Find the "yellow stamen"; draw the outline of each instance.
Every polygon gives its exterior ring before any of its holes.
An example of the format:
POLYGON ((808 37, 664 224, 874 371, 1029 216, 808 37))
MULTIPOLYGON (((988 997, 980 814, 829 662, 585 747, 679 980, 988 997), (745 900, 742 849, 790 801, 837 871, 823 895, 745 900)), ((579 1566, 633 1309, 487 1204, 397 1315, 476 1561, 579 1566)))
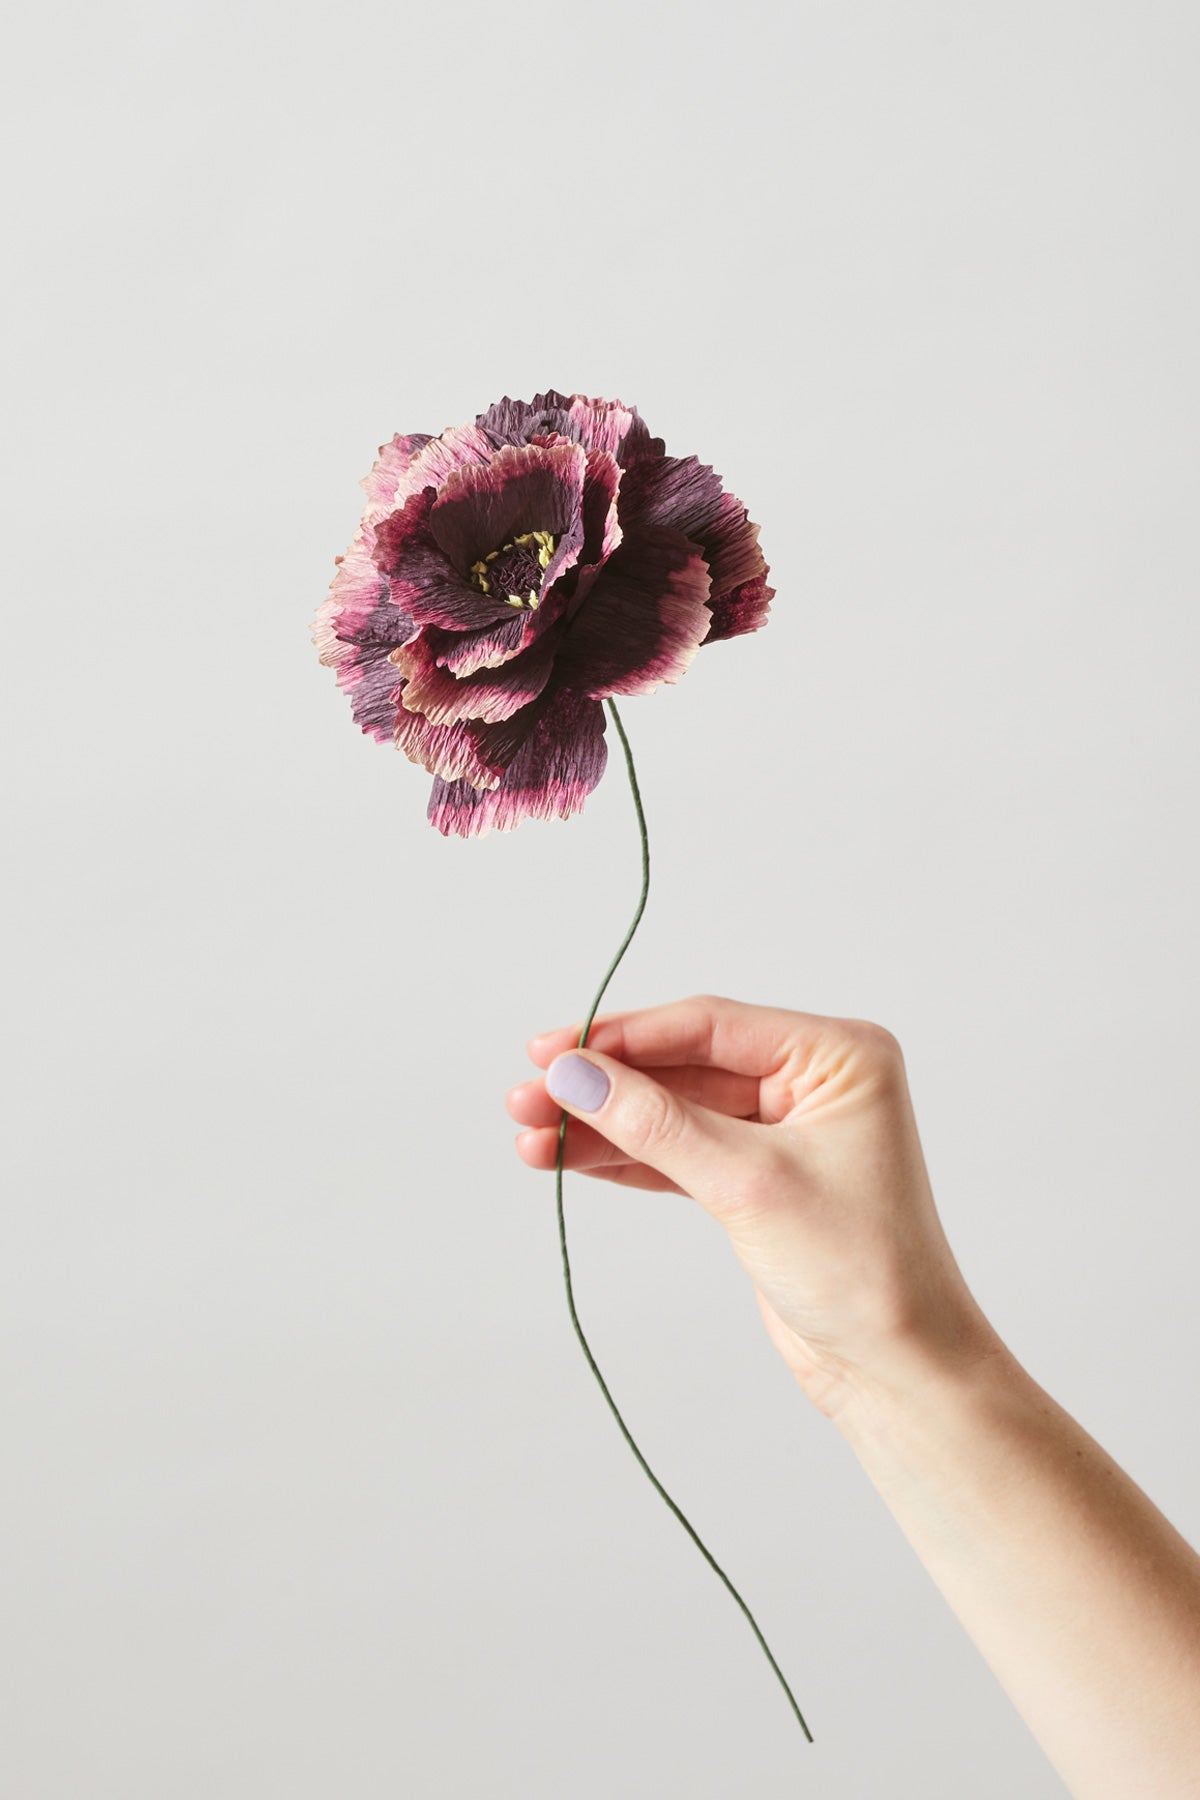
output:
MULTIPOLYGON (((535 550, 539 566, 543 571, 548 568, 557 545, 557 538, 545 529, 517 534, 511 541, 487 553, 485 557, 472 564, 470 572, 476 584, 484 594, 492 594, 492 585, 488 577, 488 565, 506 551, 522 548, 535 550)), ((532 610, 538 606, 540 597, 538 588, 531 588, 527 597, 509 593, 504 596, 508 603, 520 607, 529 606, 532 610)))

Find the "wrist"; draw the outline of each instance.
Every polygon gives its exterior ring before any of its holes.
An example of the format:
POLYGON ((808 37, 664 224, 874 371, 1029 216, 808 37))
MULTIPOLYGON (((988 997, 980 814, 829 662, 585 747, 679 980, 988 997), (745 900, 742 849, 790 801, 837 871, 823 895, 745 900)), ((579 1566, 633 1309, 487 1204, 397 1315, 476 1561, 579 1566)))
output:
POLYGON ((933 1419, 987 1392, 1029 1378, 974 1302, 964 1316, 934 1332, 925 1331, 897 1334, 865 1363, 847 1368, 838 1383, 835 1396, 825 1411, 849 1444, 860 1454, 873 1440, 890 1440, 921 1414, 933 1419))

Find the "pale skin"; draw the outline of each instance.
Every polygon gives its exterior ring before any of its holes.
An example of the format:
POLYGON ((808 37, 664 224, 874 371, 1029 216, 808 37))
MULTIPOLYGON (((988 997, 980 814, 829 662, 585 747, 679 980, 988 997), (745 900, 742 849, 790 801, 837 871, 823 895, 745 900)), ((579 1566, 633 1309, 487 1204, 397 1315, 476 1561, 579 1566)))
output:
MULTIPOLYGON (((509 1091, 520 1157, 534 1170, 555 1168, 560 1117, 567 1110, 566 1167, 619 1185, 691 1195, 724 1229, 754 1288, 767 1333, 804 1394, 845 1437, 934 1580, 1077 1800, 1200 1800, 1200 1558, 1136 1484, 1024 1370, 983 1315, 952 1255, 930 1189, 899 1044, 879 1025, 703 997, 598 1019, 583 1056, 608 1076, 609 1092, 595 1111, 558 1103, 540 1077, 509 1091)), ((578 1044, 578 1023, 529 1040, 530 1058, 543 1071, 578 1044)))

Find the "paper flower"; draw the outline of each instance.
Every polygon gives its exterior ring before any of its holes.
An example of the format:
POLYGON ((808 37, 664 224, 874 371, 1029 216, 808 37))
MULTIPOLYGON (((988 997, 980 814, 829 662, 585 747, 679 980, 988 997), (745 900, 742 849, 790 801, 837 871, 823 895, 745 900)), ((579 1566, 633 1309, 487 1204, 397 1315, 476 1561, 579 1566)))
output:
MULTIPOLYGON (((670 458, 631 406, 548 390, 529 403, 505 398, 464 426, 393 438, 363 482, 368 504, 313 627, 322 662, 332 666, 364 733, 395 744, 435 777, 427 816, 444 833, 467 837, 516 826, 526 817, 567 817, 579 811, 604 772, 606 708, 624 752, 641 842, 643 884, 634 918, 594 997, 578 1038, 584 1048, 599 1004, 643 916, 649 888, 649 839, 632 754, 614 696, 643 694, 684 674, 702 644, 755 630, 765 622, 774 590, 747 510, 696 457, 670 458)), ((749 1607, 642 1456, 595 1361, 575 1308, 563 1204, 566 1116, 562 1114, 555 1181, 556 1207, 564 1280, 571 1321, 592 1372, 640 1466, 740 1606, 810 1742, 803 1714, 749 1607)))
POLYGON ((470 836, 514 827, 527 817, 567 817, 579 811, 605 769, 605 697, 642 694, 682 676, 702 644, 756 630, 765 622, 774 590, 747 510, 698 457, 670 458, 632 406, 549 390, 528 402, 503 399, 469 423, 434 436, 395 436, 362 483, 369 501, 312 632, 323 662, 334 667, 364 733, 394 743, 435 777, 427 816, 443 833, 470 836))

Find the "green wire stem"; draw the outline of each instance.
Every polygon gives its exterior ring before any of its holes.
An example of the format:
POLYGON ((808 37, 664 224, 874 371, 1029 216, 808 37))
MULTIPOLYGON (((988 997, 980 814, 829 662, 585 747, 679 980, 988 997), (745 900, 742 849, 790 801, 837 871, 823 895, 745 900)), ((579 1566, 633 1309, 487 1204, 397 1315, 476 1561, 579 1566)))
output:
MULTIPOLYGON (((564 1112, 560 1121, 556 1173, 556 1205, 565 1288, 572 1324, 590 1369, 632 1453, 650 1481, 740 1607, 784 1691, 808 1742, 814 1740, 797 1702, 749 1607, 698 1535, 695 1529, 652 1471, 627 1426, 598 1367, 580 1323, 575 1304, 566 1237, 563 1201, 563 1175, 566 1129, 569 1115, 564 1112)), ((586 1047, 588 1036, 603 995, 631 942, 645 910, 649 887, 650 857, 646 823, 630 745, 614 702, 610 699, 606 702, 624 752, 640 834, 642 857, 642 886, 637 908, 632 921, 596 993, 580 1033, 579 1048, 586 1047)))

